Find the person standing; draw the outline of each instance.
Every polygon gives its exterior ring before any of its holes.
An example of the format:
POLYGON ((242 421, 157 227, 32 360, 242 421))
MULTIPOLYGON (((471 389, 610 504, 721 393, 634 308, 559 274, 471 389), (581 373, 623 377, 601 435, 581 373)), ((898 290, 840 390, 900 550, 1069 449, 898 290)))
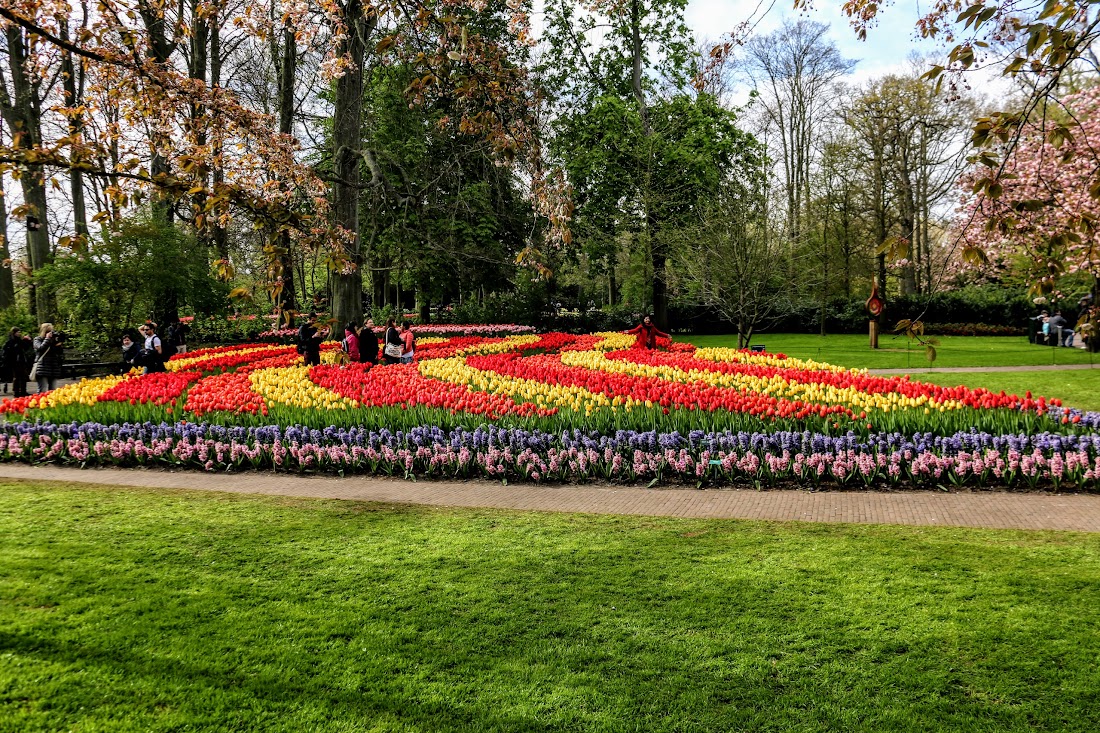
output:
POLYGON ((306 322, 300 327, 298 332, 299 344, 298 352, 303 355, 306 366, 315 366, 320 364, 320 347, 322 340, 322 335, 316 327, 317 312, 310 312, 306 322))
POLYGON ((9 337, 4 346, 2 354, 0 358, 0 379, 3 383, 3 391, 6 395, 9 391, 9 383, 14 382, 14 374, 12 360, 9 354, 9 345, 13 343, 14 336, 20 330, 16 327, 9 332, 9 337))
POLYGON ((187 351, 186 336, 190 326, 178 320, 168 326, 165 338, 165 346, 172 347, 165 350, 171 352, 171 355, 180 354, 185 354, 187 351))
POLYGON ((140 353, 141 349, 138 345, 131 337, 129 333, 124 333, 121 340, 122 357, 123 367, 123 373, 127 372, 128 370, 137 365, 140 360, 140 353))
POLYGON ((39 394, 56 389, 57 380, 61 377, 64 355, 63 340, 55 330, 52 323, 44 323, 40 326, 39 335, 33 341, 33 347, 35 355, 34 370, 39 394))
POLYGON ((347 322, 345 329, 345 336, 341 344, 343 350, 348 356, 351 362, 361 362, 361 357, 359 339, 354 322, 347 322))
POLYGON ((384 346, 383 355, 385 364, 390 365, 399 363, 404 350, 404 341, 395 325, 395 319, 391 317, 386 321, 386 329, 384 337, 384 346))
POLYGON ((411 328, 411 323, 407 320, 403 322, 401 335, 402 339, 402 354, 400 359, 401 363, 412 364, 415 354, 415 338, 411 328))
POLYGON ((379 357, 379 340, 377 336, 374 332, 374 325, 373 320, 368 319, 364 322, 363 327, 359 333, 359 348, 362 361, 373 365, 377 365, 379 357))
POLYGON ((659 330, 654 323, 650 315, 646 315, 638 326, 625 332, 626 334, 633 335, 637 337, 633 348, 655 349, 657 337, 670 338, 669 335, 659 330))
POLYGON ((30 337, 23 334, 17 326, 10 330, 8 338, 3 347, 2 357, 6 380, 11 382, 13 393, 15 397, 27 396, 27 383, 33 359, 32 354, 32 343, 30 337))
POLYGON ((148 321, 138 329, 144 338, 144 345, 140 355, 143 367, 143 374, 157 373, 167 371, 164 365, 164 344, 156 332, 157 326, 156 322, 148 321))

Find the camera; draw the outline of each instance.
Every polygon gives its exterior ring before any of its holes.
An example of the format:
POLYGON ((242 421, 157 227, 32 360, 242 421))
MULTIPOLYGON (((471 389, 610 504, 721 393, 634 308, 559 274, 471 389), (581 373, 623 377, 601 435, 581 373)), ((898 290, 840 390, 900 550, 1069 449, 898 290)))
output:
POLYGON ((71 338, 70 334, 60 331, 54 331, 53 336, 54 340, 59 343, 65 342, 71 338))

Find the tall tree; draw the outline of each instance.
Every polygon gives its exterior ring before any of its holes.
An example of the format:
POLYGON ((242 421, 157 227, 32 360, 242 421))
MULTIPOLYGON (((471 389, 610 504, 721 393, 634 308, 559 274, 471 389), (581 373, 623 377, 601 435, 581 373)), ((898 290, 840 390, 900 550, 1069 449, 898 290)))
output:
POLYGON ((362 258, 359 215, 359 201, 362 184, 362 145, 363 73, 367 44, 377 24, 377 14, 358 0, 345 0, 341 5, 342 21, 347 29, 338 52, 347 63, 336 83, 333 125, 333 210, 335 223, 342 228, 346 237, 345 258, 349 267, 333 273, 332 315, 337 324, 361 322, 363 313, 362 302, 362 258))
MULTIPOLYGON (((291 138, 294 132, 298 45, 292 17, 288 14, 283 19, 281 32, 272 34, 271 55, 276 62, 278 99, 278 132, 291 138)), ((271 260, 272 264, 271 273, 273 300, 278 310, 284 314, 297 310, 291 237, 288 230, 284 229, 278 232, 277 250, 271 260)))
POLYGON ((695 212, 694 221, 678 231, 679 241, 675 249, 679 266, 677 271, 684 284, 684 299, 711 309, 724 320, 735 324, 738 334, 738 348, 748 348, 755 332, 791 311, 795 297, 783 274, 782 262, 793 252, 772 229, 769 220, 767 189, 768 173, 761 147, 749 138, 738 156, 738 163, 717 194, 695 212))
MULTIPOLYGON (((15 296, 13 274, 13 265, 8 240, 8 222, 7 201, 4 189, 4 175, 0 172, 0 309, 7 308, 15 304, 15 296)), ((0 145, 4 144, 0 139, 0 145)))
MULTIPOLYGON (((937 204, 949 193, 964 165, 968 151, 966 121, 973 108, 967 97, 952 99, 943 94, 937 94, 930 83, 912 75, 886 75, 872 82, 856 98, 846 114, 847 123, 861 138, 870 153, 867 168, 875 192, 873 204, 877 233, 882 239, 875 243, 883 260, 899 261, 899 288, 902 295, 929 293, 935 288, 939 274, 933 266, 934 252, 931 240, 937 204)), ((880 282, 880 292, 886 294, 884 284, 880 282)))
MULTIPOLYGON (((12 23, 3 28, 11 89, 9 93, 8 81, 0 65, 0 110, 7 124, 11 140, 10 147, 26 164, 12 170, 12 174, 19 179, 24 204, 10 213, 24 218, 26 225, 27 253, 32 274, 49 263, 52 257, 48 224, 47 173, 45 166, 35 162, 34 152, 43 145, 42 110, 44 100, 49 90, 45 70, 33 63, 32 40, 34 35, 26 29, 12 23)), ((30 309, 42 321, 53 318, 53 302, 48 289, 35 287, 32 279, 30 309)))
POLYGON ((810 181, 820 124, 838 93, 837 82, 852 69, 855 63, 845 59, 829 38, 827 25, 801 19, 794 22, 786 21, 775 33, 753 37, 745 46, 741 65, 759 93, 760 105, 770 130, 779 138, 779 157, 786 198, 786 225, 790 242, 799 242, 805 229, 806 206, 809 200, 810 181))
MULTIPOLYGON (((660 180, 662 142, 653 117, 653 107, 659 103, 659 81, 682 91, 692 67, 693 44, 683 19, 685 4, 682 0, 630 0, 626 3, 605 3, 590 7, 570 0, 558 0, 547 7, 548 36, 555 53, 554 67, 544 68, 545 77, 564 114, 565 125, 570 118, 591 114, 602 116, 599 107, 614 100, 629 101, 633 107, 629 115, 635 120, 626 123, 636 135, 631 139, 633 163, 629 174, 633 181, 636 242, 647 250, 651 269, 651 303, 655 320, 660 327, 668 326, 668 243, 662 236, 661 188, 668 183, 660 180), (599 39, 593 31, 608 29, 599 39)), ((605 230, 600 234, 605 241, 613 240, 613 234, 605 230)))
MULTIPOLYGON (((85 80, 84 60, 76 57, 69 49, 62 49, 60 68, 63 86, 63 104, 69 110, 67 114, 69 135, 77 139, 84 134, 83 129, 84 114, 82 110, 85 80)), ((79 167, 74 166, 69 170, 71 199, 75 240, 80 249, 86 248, 89 232, 83 173, 79 167)), ((69 41, 68 20, 62 20, 60 26, 61 40, 69 41)), ((88 16, 87 5, 82 5, 82 28, 86 25, 88 16)))

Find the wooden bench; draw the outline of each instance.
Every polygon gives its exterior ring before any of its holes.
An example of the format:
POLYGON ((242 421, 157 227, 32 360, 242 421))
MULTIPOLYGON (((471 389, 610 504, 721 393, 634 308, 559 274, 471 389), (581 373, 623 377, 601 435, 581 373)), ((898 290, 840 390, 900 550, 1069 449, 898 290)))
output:
POLYGON ((72 379, 119 374, 125 370, 121 360, 114 362, 65 362, 62 367, 62 378, 72 379))

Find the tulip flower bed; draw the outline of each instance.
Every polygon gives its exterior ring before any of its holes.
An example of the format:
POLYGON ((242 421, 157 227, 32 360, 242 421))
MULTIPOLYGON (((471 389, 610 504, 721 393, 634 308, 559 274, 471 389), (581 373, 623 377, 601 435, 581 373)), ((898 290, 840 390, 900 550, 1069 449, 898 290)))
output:
POLYGON ((741 483, 758 486, 790 482, 852 486, 948 485, 1100 488, 1100 415, 1066 408, 1055 400, 928 384, 775 355, 663 342, 657 351, 634 349, 634 337, 619 333, 577 334, 423 337, 417 344, 417 363, 397 365, 342 364, 337 344, 323 344, 322 365, 306 367, 293 346, 253 344, 202 350, 172 357, 166 373, 93 379, 0 404, 0 460, 180 466, 213 470, 248 467, 546 481, 673 481, 720 485, 741 483))

